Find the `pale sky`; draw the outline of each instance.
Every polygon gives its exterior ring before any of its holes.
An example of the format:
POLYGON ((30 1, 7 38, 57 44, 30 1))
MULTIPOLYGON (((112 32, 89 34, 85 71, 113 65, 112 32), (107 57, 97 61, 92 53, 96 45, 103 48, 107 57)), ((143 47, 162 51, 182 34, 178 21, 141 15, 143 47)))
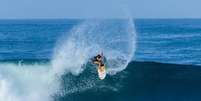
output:
POLYGON ((55 18, 114 18, 125 17, 129 15, 135 18, 201 18, 201 0, 0 0, 0 19, 32 19, 55 18))

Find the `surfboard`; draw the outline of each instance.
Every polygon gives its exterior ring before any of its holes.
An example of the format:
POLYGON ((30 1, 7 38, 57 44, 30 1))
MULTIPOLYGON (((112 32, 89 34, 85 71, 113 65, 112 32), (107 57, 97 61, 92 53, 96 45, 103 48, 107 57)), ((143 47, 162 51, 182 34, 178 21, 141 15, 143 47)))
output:
POLYGON ((98 67, 97 72, 98 70, 98 75, 99 79, 103 80, 106 76, 106 70, 105 66, 101 67, 98 67))

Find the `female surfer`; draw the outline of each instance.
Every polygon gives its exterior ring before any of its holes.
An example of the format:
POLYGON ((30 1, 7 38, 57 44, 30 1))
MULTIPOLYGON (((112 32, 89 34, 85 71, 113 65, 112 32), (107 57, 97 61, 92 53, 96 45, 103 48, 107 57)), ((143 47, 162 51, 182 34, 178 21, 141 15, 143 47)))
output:
POLYGON ((99 53, 97 56, 95 56, 93 60, 92 60, 94 64, 97 64, 98 65, 98 69, 102 72, 103 72, 105 68, 105 64, 103 62, 103 55, 102 57, 99 53))
POLYGON ((106 77, 106 71, 104 61, 103 62, 104 58, 103 55, 98 54, 98 55, 93 58, 92 62, 97 65, 98 65, 97 71, 98 73, 99 78, 102 80, 106 77))

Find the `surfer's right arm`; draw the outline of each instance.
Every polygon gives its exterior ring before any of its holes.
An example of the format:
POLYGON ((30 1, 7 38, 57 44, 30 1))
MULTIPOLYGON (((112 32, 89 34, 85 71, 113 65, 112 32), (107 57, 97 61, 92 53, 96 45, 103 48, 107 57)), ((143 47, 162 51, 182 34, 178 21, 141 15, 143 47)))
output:
POLYGON ((98 65, 101 64, 97 61, 93 61, 93 63, 98 65))

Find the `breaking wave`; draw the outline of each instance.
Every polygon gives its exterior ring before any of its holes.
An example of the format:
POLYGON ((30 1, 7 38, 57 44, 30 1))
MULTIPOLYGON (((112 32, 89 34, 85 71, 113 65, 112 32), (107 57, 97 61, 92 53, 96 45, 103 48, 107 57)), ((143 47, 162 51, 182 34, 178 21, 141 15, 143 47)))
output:
POLYGON ((51 101, 55 100, 54 96, 58 95, 67 94, 92 88, 101 87, 107 87, 115 90, 117 89, 111 86, 107 86, 105 82, 97 79, 96 75, 96 70, 89 65, 89 59, 102 51, 107 60, 106 67, 107 65, 107 74, 114 75, 119 72, 125 69, 128 64, 132 59, 135 49, 136 36, 133 22, 131 19, 127 20, 91 20, 85 21, 74 28, 71 31, 68 35, 62 37, 56 47, 53 57, 49 62, 43 63, 37 63, 25 64, 20 62, 22 61, 17 61, 17 63, 11 62, 0 62, 0 101, 51 101))

